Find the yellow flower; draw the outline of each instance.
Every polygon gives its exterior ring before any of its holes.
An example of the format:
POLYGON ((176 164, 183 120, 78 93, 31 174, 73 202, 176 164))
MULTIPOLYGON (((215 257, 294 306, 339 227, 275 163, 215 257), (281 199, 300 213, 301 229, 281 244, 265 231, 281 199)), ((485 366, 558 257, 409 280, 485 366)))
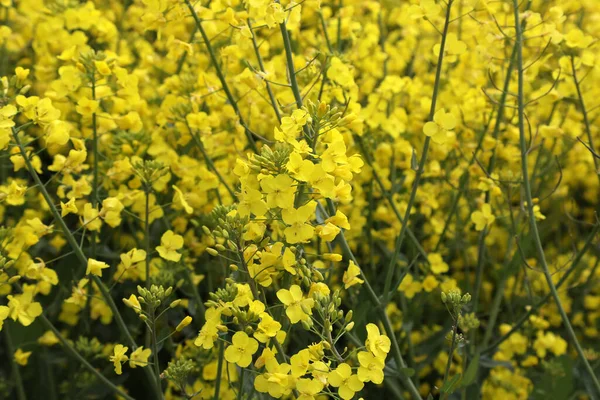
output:
POLYGON ((386 356, 389 352, 391 347, 391 342, 389 338, 385 335, 380 334, 379 328, 374 324, 370 323, 366 325, 366 329, 368 333, 368 337, 364 345, 377 357, 384 360, 386 356))
POLYGON ((132 293, 128 299, 122 298, 123 302, 129 307, 133 309, 137 314, 141 313, 142 309, 137 297, 133 294, 132 293))
POLYGON ((487 225, 491 225, 495 220, 495 217, 492 212, 490 203, 485 203, 487 204, 483 204, 481 211, 474 211, 471 215, 471 220, 475 225, 475 230, 479 231, 483 230, 487 225))
POLYGON ((26 366, 29 358, 32 353, 31 351, 27 352, 23 352, 19 347, 15 352, 14 355, 14 359, 16 363, 22 366, 26 366))
POLYGON ((434 121, 430 121, 425 124, 423 128, 423 133, 427 136, 431 138, 435 143, 440 144, 444 144, 447 140, 449 136, 448 132, 452 130, 456 127, 456 119, 451 112, 446 113, 444 109, 442 108, 435 113, 434 117, 434 121))
POLYGON ((432 252, 428 254, 427 258, 429 262, 431 270, 434 274, 438 275, 443 273, 448 272, 449 268, 448 264, 444 262, 442 257, 441 254, 432 252))
POLYGON ((0 305, 0 331, 2 330, 4 322, 9 316, 10 312, 10 308, 6 306, 2 305, 0 305))
POLYGON ((76 107, 76 111, 80 114, 84 116, 90 116, 96 112, 99 106, 99 105, 98 101, 89 99, 82 97, 78 102, 76 107))
POLYGON ((316 207, 316 201, 312 201, 307 204, 296 209, 297 208, 284 209, 281 214, 283 220, 288 226, 284 231, 287 242, 291 244, 302 243, 309 241, 312 237, 315 229, 308 221, 312 216, 316 207))
POLYGON ((260 185, 264 193, 267 194, 267 204, 270 208, 279 207, 283 209, 293 208, 295 192, 295 185, 293 180, 286 174, 281 174, 274 177, 268 176, 261 180, 260 185))
POLYGON ((253 355, 258 349, 259 343, 254 339, 249 337, 245 332, 239 331, 234 334, 232 338, 232 344, 226 348, 224 355, 228 362, 237 364, 239 367, 246 368, 251 364, 253 355))
POLYGON ((289 290, 285 289, 280 289, 277 293, 278 298, 286 307, 286 313, 292 324, 298 323, 302 320, 307 320, 312 313, 312 308, 314 305, 314 300, 309 298, 304 298, 300 286, 296 285, 292 285, 289 290))
POLYGON ((122 373, 122 364, 128 361, 128 357, 126 354, 129 348, 117 343, 113 350, 113 355, 110 356, 109 361, 113 362, 116 374, 121 375, 122 373))
POLYGON ((176 251, 183 247, 184 240, 182 236, 176 234, 175 235, 173 231, 169 230, 163 234, 161 238, 161 245, 156 247, 156 249, 161 257, 167 260, 177 262, 181 259, 181 254, 176 251))
POLYGON ((33 297, 35 288, 30 286, 25 288, 21 295, 8 295, 7 297, 9 301, 8 306, 10 312, 9 316, 15 321, 17 320, 24 326, 29 326, 38 316, 42 314, 42 309, 41 304, 37 302, 33 302, 33 297))
POLYGON ((90 274, 95 275, 99 277, 102 277, 102 269, 110 268, 109 267, 109 265, 103 262, 93 259, 89 258, 87 264, 86 275, 90 274))
POLYGON ((186 200, 183 193, 182 192, 176 185, 172 185, 172 189, 173 188, 175 192, 173 200, 173 203, 177 204, 179 206, 184 209, 187 214, 191 214, 193 213, 193 209, 186 200))
POLYGON ((143 347, 139 347, 131 353, 129 360, 129 364, 131 368, 141 367, 145 367, 148 363, 148 359, 151 354, 151 349, 144 349, 143 347))
POLYGON ((77 213, 78 211, 77 207, 75 203, 75 198, 71 198, 67 203, 60 202, 61 208, 61 216, 64 217, 69 214, 72 213, 77 213))
POLYGON ((265 343, 271 338, 275 337, 280 330, 282 326, 279 322, 275 320, 267 313, 262 313, 260 316, 261 320, 256 329, 254 333, 254 337, 261 343, 265 343))
POLYGON ((58 338, 53 331, 49 330, 37 339, 37 342, 42 345, 47 346, 52 346, 60 342, 58 338))
POLYGON ((356 393, 363 389, 364 383, 359 379, 357 375, 353 375, 351 368, 347 363, 341 363, 335 370, 330 372, 327 378, 327 380, 331 386, 338 388, 338 393, 342 399, 347 400, 352 399, 356 393))
POLYGON ((384 365, 384 361, 369 352, 362 351, 358 353, 358 360, 360 365, 357 372, 358 377, 361 382, 372 382, 376 384, 379 384, 383 382, 384 375, 383 371, 384 365))
POLYGON ((364 280, 360 279, 361 271, 359 267, 350 259, 348 269, 344 273, 342 279, 344 284, 344 288, 347 289, 354 285, 364 283, 364 280))
POLYGON ((422 285, 424 290, 429 293, 438 287, 439 283, 436 278, 432 275, 427 275, 427 277, 423 280, 422 285))

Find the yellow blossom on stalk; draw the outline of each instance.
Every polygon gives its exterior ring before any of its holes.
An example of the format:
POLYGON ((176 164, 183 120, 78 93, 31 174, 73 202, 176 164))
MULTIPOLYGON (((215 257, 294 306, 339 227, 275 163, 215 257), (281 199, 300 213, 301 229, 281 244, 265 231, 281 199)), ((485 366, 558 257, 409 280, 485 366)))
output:
POLYGON ((359 277, 361 274, 360 268, 350 259, 348 269, 344 272, 342 280, 344 284, 344 288, 347 289, 355 285, 364 283, 364 280, 360 279, 359 277))
POLYGON ((34 294, 33 292, 34 288, 30 286, 24 288, 23 294, 17 295, 7 295, 8 300, 9 316, 13 321, 17 321, 24 326, 29 326, 36 318, 42 314, 42 308, 40 302, 34 302, 33 299, 34 294))
POLYGON ((309 203, 296 209, 297 208, 291 208, 282 210, 282 216, 283 222, 289 226, 284 231, 287 243, 294 244, 307 242, 313 235, 315 228, 308 222, 312 216, 316 207, 316 201, 310 201, 309 203))
POLYGON ((486 226, 490 225, 495 221, 495 217, 492 212, 491 205, 488 203, 483 204, 481 210, 474 211, 471 215, 471 220, 475 225, 475 230, 479 231, 483 230, 486 226))
POLYGON ((128 357, 126 354, 129 348, 117 343, 113 350, 113 355, 110 356, 109 359, 114 364, 115 372, 118 376, 122 374, 122 364, 128 361, 128 357))
POLYGON ((86 271, 86 275, 92 274, 97 276, 102 277, 102 270, 110 267, 109 265, 104 262, 98 261, 94 259, 89 258, 88 261, 86 271))
POLYGON ((285 289, 280 289, 277 293, 278 298, 286 307, 286 314, 293 325, 303 320, 309 319, 312 314, 312 308, 314 305, 314 300, 310 298, 304 298, 301 288, 297 285, 292 285, 289 290, 285 289))
POLYGON ((446 113, 443 108, 434 113, 434 121, 430 121, 425 124, 423 128, 423 133, 427 136, 431 138, 435 143, 440 144, 444 144, 448 139, 449 135, 449 131, 453 130, 456 126, 456 119, 451 112, 446 113))
POLYGON ((174 203, 177 204, 183 208, 187 214, 191 214, 193 213, 193 209, 186 200, 183 193, 177 186, 173 185, 172 188, 173 188, 175 192, 173 200, 174 203))
POLYGON ((177 262, 181 259, 181 254, 176 251, 183 247, 184 240, 182 236, 176 234, 171 230, 169 230, 163 234, 161 238, 161 245, 156 247, 156 249, 161 257, 167 260, 177 262))
POLYGON ((64 217, 69 214, 71 213, 75 213, 75 215, 78 211, 78 209, 75 203, 75 198, 71 198, 68 202, 64 203, 62 202, 60 203, 61 209, 61 216, 64 217))
POLYGON ((19 348, 15 351, 14 355, 14 359, 16 363, 22 366, 26 366, 28 363, 29 358, 32 353, 31 351, 27 352, 25 352, 20 348, 19 348))
POLYGON ((41 336, 37 339, 38 343, 44 346, 48 346, 49 347, 59 343, 60 340, 58 338, 54 332, 50 330, 48 330, 41 336))
POLYGON ((448 272, 449 268, 448 264, 444 262, 443 258, 442 258, 441 254, 437 253, 428 253, 427 259, 429 263, 431 268, 431 272, 437 275, 448 272))
POLYGON ((142 348, 144 347, 139 347, 132 352, 129 358, 129 364, 131 368, 144 367, 148 364, 148 360, 151 354, 151 350, 142 348))
POLYGON ((357 375, 353 374, 350 366, 346 363, 340 363, 336 369, 330 372, 327 378, 329 384, 334 387, 338 388, 338 393, 341 398, 345 400, 353 399, 355 393, 362 390, 365 384, 359 379, 357 375))
POLYGON ((384 361, 378 357, 369 352, 362 351, 358 353, 358 360, 360 365, 357 371, 357 376, 361 382, 372 382, 378 384, 383 382, 384 373, 383 372, 384 365, 384 361))
POLYGON ((365 345, 376 357, 384 359, 389 352, 391 347, 391 342, 389 338, 385 335, 381 334, 378 327, 374 324, 371 323, 366 325, 368 336, 365 345))
POLYGON ((274 177, 269 176, 264 178, 260 183, 263 193, 267 194, 267 204, 270 208, 279 207, 283 209, 287 209, 293 207, 295 191, 296 191, 294 182, 287 174, 281 174, 274 177))
POLYGON ((89 99, 82 97, 78 102, 76 107, 76 111, 80 114, 84 116, 90 116, 97 111, 99 105, 98 101, 89 99))
POLYGON ((232 344, 226 348, 224 355, 226 360, 231 363, 234 363, 243 368, 247 367, 251 364, 253 355, 258 349, 258 343, 255 339, 251 338, 244 332, 236 332, 232 338, 232 344))

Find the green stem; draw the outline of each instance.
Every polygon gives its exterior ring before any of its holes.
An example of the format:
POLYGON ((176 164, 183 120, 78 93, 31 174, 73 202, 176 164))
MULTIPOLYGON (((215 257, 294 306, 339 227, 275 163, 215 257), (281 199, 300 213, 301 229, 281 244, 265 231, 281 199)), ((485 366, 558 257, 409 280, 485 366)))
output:
MULTIPOLYGON (((261 72, 265 73, 266 72, 261 54, 260 55, 260 50, 258 45, 256 39, 254 32, 252 31, 252 27, 250 19, 248 19, 247 22, 250 30, 252 34, 252 42, 259 66, 261 72)), ((270 83, 266 80, 265 81, 266 89, 274 111, 279 122, 281 122, 281 115, 278 107, 277 102, 271 87, 270 83)))
MULTIPOLYGON (((366 289, 372 303, 380 314, 380 318, 385 331, 391 342, 392 355, 396 362, 397 368, 406 368, 407 364, 404 360, 391 322, 380 299, 374 291, 362 269, 361 274, 364 281, 363 285, 366 289)), ((349 245, 342 231, 337 237, 343 253, 359 267, 360 265, 349 246, 349 245)), ((401 373, 400 378, 403 384, 415 399, 421 400, 421 397, 418 390, 410 378, 401 373)), ((321 203, 317 201, 317 209, 324 220, 330 216, 321 203)), ((332 200, 328 200, 328 205, 333 208, 332 200)))
POLYGON ((219 400, 222 371, 224 356, 224 341, 220 339, 219 344, 219 351, 216 381, 215 382, 215 390, 213 399, 215 400, 219 400))
POLYGON ((7 348, 7 357, 11 359, 11 363, 12 367, 13 377, 15 381, 15 385, 17 392, 17 396, 19 400, 26 400, 26 395, 22 379, 20 372, 19 367, 14 358, 14 352, 15 352, 8 326, 7 325, 4 329, 7 348))
POLYGON ((157 326, 156 321, 155 310, 153 309, 151 314, 152 326, 152 343, 153 361, 153 365, 154 369, 155 379, 157 383, 157 387, 159 391, 158 395, 161 400, 163 396, 161 381, 159 361, 158 348, 158 344, 156 336, 156 328, 157 326))
MULTIPOLYGON (((395 269, 397 258, 405 236, 409 222, 410 216, 415 200, 418 189, 424 170, 427 159, 431 139, 428 135, 425 140, 420 159, 414 180, 412 188, 403 219, 405 222, 402 226, 395 245, 395 251, 387 267, 383 293, 384 299, 383 303, 386 304, 389 300, 391 283, 395 269)), ((440 85, 447 34, 450 22, 450 14, 453 0, 449 0, 447 6, 444 26, 442 34, 442 38, 436 71, 432 97, 428 120, 432 121, 435 114, 436 106, 440 85)))
MULTIPOLYGON (((88 259, 87 258, 66 224, 51 198, 49 193, 32 165, 24 147, 19 138, 17 131, 13 128, 13 136, 23 158, 27 169, 40 191, 55 221, 59 226, 70 246, 83 267, 87 266, 88 259)), ((133 349, 137 348, 136 344, 121 316, 109 292, 103 282, 95 275, 91 275, 91 279, 98 287, 104 299, 111 310, 122 335, 124 335, 129 345, 133 349)), ((151 384, 155 385, 156 383, 149 367, 145 367, 144 370, 151 384)))
POLYGON ((201 19, 198 16, 193 6, 189 0, 184 0, 195 22, 196 26, 202 37, 210 58, 212 64, 215 69, 218 78, 221 84, 222 88, 240 123, 244 128, 250 148, 256 153, 258 150, 253 136, 254 134, 249 128, 244 121, 240 110, 226 81, 211 44, 210 39, 203 28, 201 19))
POLYGON ((127 400, 136 400, 125 393, 104 376, 83 357, 60 332, 46 317, 43 313, 40 317, 44 325, 53 332, 64 347, 67 353, 80 362, 82 366, 99 379, 103 383, 114 392, 127 400))
POLYGON ((293 55, 289 33, 287 29, 285 21, 279 25, 283 40, 286 58, 286 63, 289 76, 290 85, 295 99, 297 108, 301 109, 303 105, 303 101, 297 81, 296 76, 293 60, 293 55))
POLYGON ((545 256, 543 246, 541 242, 534 211, 534 206, 528 173, 527 156, 527 144, 525 136, 524 93, 524 77, 522 48, 523 44, 523 39, 519 15, 518 0, 513 0, 514 15, 516 36, 517 54, 518 86, 518 117, 519 139, 521 154, 521 164, 524 190, 527 203, 528 216, 531 232, 537 252, 539 261, 548 285, 566 329, 577 352, 585 368, 590 376, 596 391, 600 396, 600 383, 594 371, 586 358, 582 347, 572 326, 560 299, 557 289, 552 280, 552 276, 549 269, 545 256))
MULTIPOLYGON (((458 321, 454 321, 452 335, 451 344, 448 357, 447 363, 445 369, 443 381, 442 386, 447 382, 452 361, 454 351, 456 343, 458 321)), ((443 399, 447 398, 448 394, 444 393, 441 397, 443 399)))
POLYGON ((226 189, 234 201, 237 201, 237 197, 234 192, 217 169, 212 160, 209 156, 206 150, 202 141, 199 137, 199 134, 195 134, 187 122, 186 121, 186 125, 193 140, 195 144, 198 148, 202 155, 209 169, 213 171, 221 183, 226 189))
MULTIPOLYGON (((581 90, 580 83, 578 79, 575 64, 574 58, 572 55, 571 60, 572 72, 575 85, 583 117, 590 148, 595 149, 590 124, 588 113, 585 104, 583 95, 581 90)), ((600 168, 598 160, 594 154, 591 154, 594 164, 596 174, 600 180, 600 168)))
MULTIPOLYGON (((364 155, 366 163, 371 167, 371 171, 376 182, 379 187, 382 194, 388 202, 398 221, 403 225, 405 224, 405 219, 401 215, 397 207, 392 198, 391 193, 386 190, 380 177, 374 166, 374 163, 364 144, 364 142, 360 136, 355 135, 355 139, 358 144, 362 154, 364 155)), ((407 233, 420 254, 427 260, 427 253, 421 245, 412 230, 407 226, 407 233)))

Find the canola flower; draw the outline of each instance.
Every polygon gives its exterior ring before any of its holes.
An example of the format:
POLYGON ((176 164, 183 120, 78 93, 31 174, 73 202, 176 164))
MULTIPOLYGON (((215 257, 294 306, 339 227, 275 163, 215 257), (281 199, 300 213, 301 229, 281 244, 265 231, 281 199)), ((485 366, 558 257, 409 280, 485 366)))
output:
POLYGON ((597 371, 600 300, 598 239, 600 179, 598 81, 599 3, 591 1, 412 0, 408 1, 134 0, 129 2, 0 0, 0 324, 1 336, 0 397, 23 399, 40 397, 148 399, 355 398, 598 398, 600 387, 597 371), (25 384, 43 380, 47 393, 25 384))

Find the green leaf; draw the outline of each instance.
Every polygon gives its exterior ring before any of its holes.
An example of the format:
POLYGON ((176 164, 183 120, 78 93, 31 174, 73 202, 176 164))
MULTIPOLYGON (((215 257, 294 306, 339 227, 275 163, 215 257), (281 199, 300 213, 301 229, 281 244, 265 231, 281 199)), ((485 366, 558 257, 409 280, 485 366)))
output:
POLYGON ((470 363, 465 372, 461 384, 462 387, 466 387, 470 385, 475 379, 476 378, 479 365, 479 357, 480 357, 479 353, 477 353, 470 363))
POLYGON ((440 390, 443 393, 450 394, 454 392, 460 381, 462 376, 461 374, 457 374, 450 379, 445 382, 440 390))
POLYGON ((407 377, 411 377, 414 376, 415 372, 415 369, 411 368, 400 368, 399 371, 399 373, 407 377))

